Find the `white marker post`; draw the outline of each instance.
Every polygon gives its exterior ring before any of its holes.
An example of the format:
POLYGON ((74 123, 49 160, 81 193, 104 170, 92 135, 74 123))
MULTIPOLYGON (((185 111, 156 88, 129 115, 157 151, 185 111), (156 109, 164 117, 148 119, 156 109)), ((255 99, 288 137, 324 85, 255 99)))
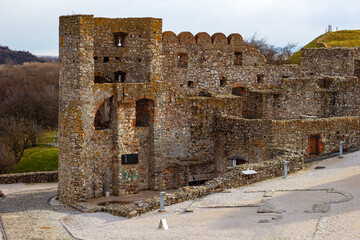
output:
POLYGON ((158 229, 168 230, 169 229, 168 225, 166 221, 166 219, 161 219, 159 225, 158 229))

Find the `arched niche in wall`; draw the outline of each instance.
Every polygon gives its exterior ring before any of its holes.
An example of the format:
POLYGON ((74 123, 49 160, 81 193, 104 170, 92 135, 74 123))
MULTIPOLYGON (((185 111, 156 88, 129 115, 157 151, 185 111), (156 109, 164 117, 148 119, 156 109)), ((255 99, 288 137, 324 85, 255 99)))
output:
POLYGON ((111 122, 114 109, 113 102, 113 97, 109 97, 111 98, 108 98, 101 104, 96 113, 94 120, 94 124, 95 130, 99 130, 108 129, 111 127, 111 122))
POLYGON ((136 102, 136 122, 135 126, 138 127, 149 127, 153 121, 154 115, 154 101, 150 99, 141 99, 137 101, 136 102))
POLYGON ((117 83, 124 83, 126 80, 126 73, 122 71, 116 71, 118 72, 114 72, 114 82, 117 83))

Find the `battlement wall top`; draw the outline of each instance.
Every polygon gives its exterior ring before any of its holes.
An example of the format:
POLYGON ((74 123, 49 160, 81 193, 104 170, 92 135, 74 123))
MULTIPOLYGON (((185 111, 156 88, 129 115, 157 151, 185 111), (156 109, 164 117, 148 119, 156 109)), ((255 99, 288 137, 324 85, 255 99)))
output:
POLYGON ((171 31, 165 31, 162 35, 162 40, 164 45, 180 45, 185 44, 202 45, 206 46, 211 44, 213 45, 224 46, 228 45, 235 46, 245 46, 245 43, 241 35, 236 33, 231 34, 227 37, 222 33, 216 33, 211 36, 205 32, 198 32, 195 36, 189 32, 182 32, 177 35, 171 31))

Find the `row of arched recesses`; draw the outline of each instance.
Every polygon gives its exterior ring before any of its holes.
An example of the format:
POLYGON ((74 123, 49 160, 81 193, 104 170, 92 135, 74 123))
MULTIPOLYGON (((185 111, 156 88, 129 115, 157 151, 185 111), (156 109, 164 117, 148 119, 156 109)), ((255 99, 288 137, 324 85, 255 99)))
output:
MULTIPOLYGON (((183 68, 187 68, 188 66, 189 59, 188 54, 184 53, 178 53, 177 58, 177 66, 183 68)), ((234 54, 234 65, 237 65, 242 66, 243 64, 243 53, 241 52, 237 52, 237 50, 234 54)))
POLYGON ((96 74, 94 79, 94 83, 99 83, 97 84, 106 83, 122 83, 126 82, 126 72, 120 71, 118 71, 113 73, 113 78, 105 77, 101 76, 100 74, 96 74))
MULTIPOLYGON (((116 116, 114 104, 113 97, 109 97, 100 106, 97 111, 95 115, 94 124, 95 129, 98 130, 108 129, 112 127, 111 126, 112 121, 116 116)), ((136 102, 136 122, 135 127, 148 127, 152 124, 154 116, 154 101, 150 99, 141 99, 136 102)))

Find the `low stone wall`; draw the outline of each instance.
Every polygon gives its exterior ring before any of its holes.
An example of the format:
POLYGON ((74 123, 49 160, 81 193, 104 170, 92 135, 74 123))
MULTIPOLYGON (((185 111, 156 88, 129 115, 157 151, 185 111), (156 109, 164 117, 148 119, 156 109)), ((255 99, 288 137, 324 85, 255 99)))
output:
POLYGON ((4 174, 0 175, 0 184, 22 183, 34 183, 53 182, 57 182, 58 180, 58 171, 48 171, 46 172, 34 172, 24 173, 8 174, 4 174))
MULTIPOLYGON (((230 168, 228 172, 221 176, 207 182, 203 185, 199 186, 188 186, 178 189, 175 193, 166 195, 165 200, 165 206, 167 206, 185 201, 192 200, 202 196, 222 191, 229 188, 234 188, 281 176, 284 174, 284 160, 290 160, 289 166, 289 172, 293 172, 302 168, 303 166, 303 158, 295 153, 289 153, 278 159, 258 163, 241 165, 230 168), (255 170, 258 174, 250 175, 246 175, 241 172, 248 169, 255 170)), ((153 197, 153 198, 138 202, 135 207, 129 207, 124 205, 114 204, 104 207, 99 207, 89 210, 91 212, 107 212, 117 216, 127 217, 129 218, 149 212, 160 208, 160 200, 158 196, 153 197)))

